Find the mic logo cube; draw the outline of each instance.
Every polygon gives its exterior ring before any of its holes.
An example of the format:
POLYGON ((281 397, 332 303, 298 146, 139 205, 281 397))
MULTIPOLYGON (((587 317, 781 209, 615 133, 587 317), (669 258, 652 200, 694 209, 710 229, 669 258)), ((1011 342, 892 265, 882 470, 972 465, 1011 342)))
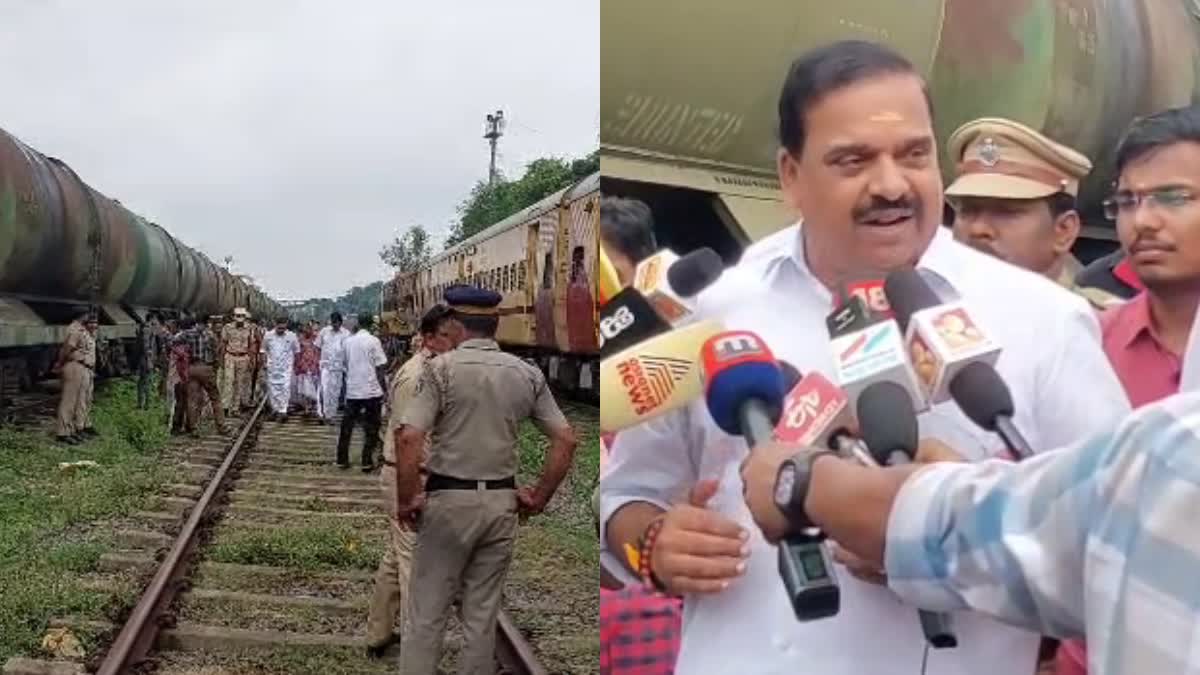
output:
POLYGON ((678 322, 688 315, 689 311, 684 305, 665 293, 655 291, 648 293, 647 298, 660 317, 673 324, 678 322))
POLYGON ((663 264, 664 255, 657 255, 651 257, 638 266, 635 272, 634 288, 644 293, 650 293, 663 282, 665 268, 663 264))
POLYGON ((1000 346, 991 340, 978 326, 961 302, 951 302, 914 313, 908 327, 907 346, 912 363, 926 391, 926 395, 934 404, 950 400, 949 383, 963 366, 974 361, 984 361, 994 366, 1000 353, 1000 346))
POLYGON ((603 318, 600 323, 600 333, 603 340, 611 339, 617 336, 623 331, 633 325, 635 319, 632 313, 627 307, 619 307, 612 316, 603 318))
POLYGON ((769 351, 755 334, 747 332, 728 332, 713 340, 713 351, 718 363, 724 364, 737 360, 753 357, 761 357, 765 355, 769 355, 769 351))
POLYGON ((889 381, 901 384, 911 396, 915 412, 925 411, 928 406, 925 393, 908 359, 908 349, 895 321, 890 320, 870 326, 863 330, 833 339, 830 344, 834 357, 838 380, 849 400, 856 401, 860 393, 874 382, 889 381))

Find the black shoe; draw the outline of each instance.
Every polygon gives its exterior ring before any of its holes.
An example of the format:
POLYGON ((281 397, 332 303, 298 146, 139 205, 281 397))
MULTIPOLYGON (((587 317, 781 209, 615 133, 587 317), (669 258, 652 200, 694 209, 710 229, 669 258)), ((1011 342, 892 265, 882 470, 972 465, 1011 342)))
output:
POLYGON ((367 656, 372 659, 379 659, 383 658, 386 652, 391 646, 399 644, 401 640, 401 636, 393 633, 389 640, 380 645, 368 646, 366 649, 367 656))
POLYGON ((97 437, 100 435, 93 427, 89 427, 82 430, 79 433, 84 436, 93 437, 97 437))
POLYGON ((364 473, 370 473, 375 470, 375 466, 371 464, 364 464, 360 470, 364 473))
POLYGON ((350 468, 350 464, 348 463, 335 462, 335 466, 340 469, 343 470, 347 470, 350 468))
POLYGON ((55 439, 58 443, 65 445, 77 445, 79 442, 75 437, 71 436, 56 436, 55 439))

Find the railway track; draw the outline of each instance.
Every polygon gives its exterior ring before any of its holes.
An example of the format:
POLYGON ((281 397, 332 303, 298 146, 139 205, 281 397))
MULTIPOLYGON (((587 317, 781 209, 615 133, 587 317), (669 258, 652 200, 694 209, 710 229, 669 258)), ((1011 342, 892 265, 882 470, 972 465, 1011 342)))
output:
MULTIPOLYGON (((285 424, 266 421, 261 403, 231 438, 177 441, 170 453, 182 460, 179 480, 160 501, 156 511, 137 514, 116 536, 129 549, 108 553, 100 564, 113 575, 94 581, 101 588, 123 583, 148 583, 122 625, 62 617, 51 623, 111 640, 107 650, 94 657, 87 670, 104 675, 151 672, 169 675, 232 675, 246 672, 327 674, 395 672, 394 650, 379 661, 366 658, 362 634, 378 549, 386 540, 385 523, 379 503, 378 475, 341 471, 331 465, 337 430, 294 419, 285 424), (130 570, 139 570, 136 582, 129 582, 130 570)), ((502 612, 498 627, 497 672, 518 675, 542 675, 547 672, 509 617, 502 612)), ((75 673, 70 664, 12 660, 3 671, 7 675, 75 673)), ((441 668, 453 668, 459 642, 452 618, 441 668)))

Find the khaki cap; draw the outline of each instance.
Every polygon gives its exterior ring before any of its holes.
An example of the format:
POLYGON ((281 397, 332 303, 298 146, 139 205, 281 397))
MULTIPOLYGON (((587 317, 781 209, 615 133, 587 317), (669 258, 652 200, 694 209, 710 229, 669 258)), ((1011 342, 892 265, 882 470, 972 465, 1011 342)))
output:
POLYGON ((963 125, 951 135, 948 144, 949 156, 957 165, 957 179, 944 191, 948 197, 986 197, 1012 199, 1037 199, 1063 191, 1077 197, 1080 180, 1090 172, 1092 164, 1086 156, 1049 138, 1025 125, 1003 118, 981 118, 963 125))
POLYGON ((233 313, 234 316, 239 316, 248 317, 250 313, 244 308, 239 307, 234 310, 233 313))

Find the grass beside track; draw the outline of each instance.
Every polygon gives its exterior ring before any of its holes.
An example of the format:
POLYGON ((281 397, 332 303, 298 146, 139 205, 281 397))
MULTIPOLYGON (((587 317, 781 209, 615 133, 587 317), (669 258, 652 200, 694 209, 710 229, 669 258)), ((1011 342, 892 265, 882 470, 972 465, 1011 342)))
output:
MULTIPOLYGON (((596 627, 598 619, 599 557, 591 497, 598 480, 599 462, 598 407, 562 402, 562 407, 577 432, 579 443, 573 468, 544 514, 524 522, 519 531, 514 560, 506 586, 506 601, 514 621, 533 644, 549 672, 598 673, 599 640, 596 627)), ((532 485, 540 473, 548 443, 544 436, 531 424, 525 423, 521 429, 519 482, 532 485)))
MULTIPOLYGON (((137 410, 134 385, 126 381, 112 381, 98 387, 93 418, 101 437, 78 446, 58 446, 46 430, 28 431, 0 428, 0 665, 13 655, 43 656, 39 646, 49 618, 69 615, 102 620, 136 598, 115 596, 82 588, 78 575, 95 570, 101 554, 113 546, 106 529, 95 525, 142 508, 160 485, 170 481, 170 472, 159 460, 159 450, 167 440, 164 411, 156 406, 147 411, 137 410), (58 463, 92 460, 99 466, 62 470, 58 463)), ((89 635, 79 635, 86 649, 90 646, 89 635)))

